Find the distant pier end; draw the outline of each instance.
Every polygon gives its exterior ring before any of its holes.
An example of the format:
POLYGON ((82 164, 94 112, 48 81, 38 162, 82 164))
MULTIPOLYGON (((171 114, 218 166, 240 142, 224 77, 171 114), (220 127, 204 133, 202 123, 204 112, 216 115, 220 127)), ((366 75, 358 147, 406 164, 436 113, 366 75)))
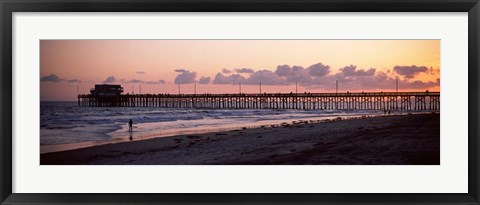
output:
POLYGON ((327 93, 280 93, 246 94, 123 94, 123 88, 119 85, 98 84, 87 94, 78 95, 78 106, 105 107, 150 107, 173 108, 236 109, 335 109, 376 110, 440 110, 440 92, 391 92, 327 93))
POLYGON ((120 96, 123 92, 123 87, 120 86, 122 85, 104 84, 96 84, 94 88, 90 90, 91 95, 96 96, 120 96))
POLYGON ((78 105, 81 106, 119 106, 122 105, 114 100, 116 100, 120 97, 123 92, 123 87, 120 86, 122 85, 108 84, 96 84, 94 88, 90 89, 90 94, 88 95, 78 95, 78 105), (87 103, 85 101, 86 96, 89 96, 89 101, 97 101, 99 102, 95 103, 91 102, 87 103), (103 102, 99 103, 101 101, 103 102))

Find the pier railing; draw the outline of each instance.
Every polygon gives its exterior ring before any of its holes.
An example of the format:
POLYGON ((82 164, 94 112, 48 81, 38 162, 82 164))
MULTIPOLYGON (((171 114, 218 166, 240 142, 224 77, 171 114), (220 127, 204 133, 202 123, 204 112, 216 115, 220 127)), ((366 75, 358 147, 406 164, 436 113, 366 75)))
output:
POLYGON ((78 95, 78 106, 105 107, 151 107, 174 108, 201 108, 224 109, 356 109, 385 110, 440 110, 440 92, 348 92, 346 93, 267 93, 259 94, 244 93, 232 94, 129 94, 113 96, 103 96, 87 94, 78 95))

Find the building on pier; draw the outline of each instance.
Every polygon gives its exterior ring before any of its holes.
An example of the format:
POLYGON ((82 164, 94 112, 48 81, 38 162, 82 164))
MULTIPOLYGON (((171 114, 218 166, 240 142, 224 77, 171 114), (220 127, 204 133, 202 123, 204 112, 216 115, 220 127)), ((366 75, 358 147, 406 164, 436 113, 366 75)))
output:
POLYGON ((96 96, 120 96, 123 92, 123 87, 120 86, 122 85, 104 84, 96 84, 94 88, 90 90, 91 95, 96 96))

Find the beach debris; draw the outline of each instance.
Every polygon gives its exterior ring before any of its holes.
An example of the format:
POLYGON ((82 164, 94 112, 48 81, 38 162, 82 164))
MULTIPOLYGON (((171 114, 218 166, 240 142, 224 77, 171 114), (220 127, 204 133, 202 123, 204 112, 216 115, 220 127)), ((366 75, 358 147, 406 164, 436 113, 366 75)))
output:
POLYGON ((198 139, 202 137, 200 136, 192 135, 188 135, 190 136, 187 136, 187 138, 192 139, 198 139))
MULTIPOLYGON (((219 135, 228 135, 225 133, 218 133, 214 134, 218 136, 219 135)), ((208 139, 209 139, 209 138, 208 137, 208 139)))
POLYGON ((309 123, 308 120, 299 120, 298 124, 308 124, 309 123))
POLYGON ((280 126, 285 127, 291 127, 291 125, 286 122, 282 122, 280 125, 280 126))
POLYGON ((246 130, 248 128, 246 127, 242 127, 242 130, 246 130))

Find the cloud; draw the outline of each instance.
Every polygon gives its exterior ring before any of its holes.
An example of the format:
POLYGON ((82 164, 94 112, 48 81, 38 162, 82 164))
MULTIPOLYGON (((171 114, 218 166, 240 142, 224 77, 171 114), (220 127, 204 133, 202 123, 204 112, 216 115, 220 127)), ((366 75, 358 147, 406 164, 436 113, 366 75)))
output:
POLYGON ((182 73, 185 72, 190 72, 188 70, 182 69, 176 69, 173 71, 182 73))
POLYGON ((257 84, 261 83, 267 85, 285 85, 297 83, 301 85, 311 85, 315 83, 323 83, 323 77, 330 73, 330 67, 321 63, 316 64, 312 65, 307 69, 300 66, 279 65, 274 72, 267 70, 263 70, 255 71, 249 68, 235 69, 236 73, 251 73, 250 77, 244 77, 238 74, 226 75, 222 73, 218 73, 215 77, 213 81, 214 84, 236 84, 240 83, 249 84, 257 84))
POLYGON ((433 67, 430 67, 429 71, 431 75, 436 75, 440 73, 440 69, 438 68, 434 69, 433 67))
POLYGON ((303 80, 309 81, 310 77, 305 71, 305 69, 301 66, 294 66, 290 67, 289 65, 278 65, 277 68, 274 73, 279 77, 283 77, 282 80, 288 83, 294 83, 300 81, 305 81, 303 80))
POLYGON ((129 84, 135 84, 137 83, 144 84, 142 83, 147 84, 164 84, 167 82, 163 80, 153 81, 146 81, 137 79, 133 79, 129 80, 122 79, 121 78, 120 83, 129 84))
POLYGON ((254 70, 250 68, 241 68, 239 69, 235 69, 235 72, 240 73, 254 73, 254 70))
POLYGON ((71 79, 73 80, 69 80, 66 82, 71 83, 81 83, 81 81, 77 79, 71 79))
POLYGON ((163 84, 167 83, 163 80, 158 80, 160 81, 144 81, 145 84, 163 84))
POLYGON ((314 73, 316 75, 325 75, 321 72, 329 72, 328 69, 322 68, 324 67, 318 66, 322 64, 321 63, 310 66, 307 70, 301 66, 294 66, 290 67, 289 65, 281 65, 277 66, 277 68, 274 73, 278 76, 282 78, 282 83, 280 84, 291 84, 298 83, 301 85, 309 85, 311 84, 314 76, 311 75, 310 72, 314 73), (311 67, 312 69, 309 68, 311 67))
POLYGON ((179 72, 181 73, 177 75, 175 79, 175 84, 186 84, 193 83, 195 82, 196 74, 197 76, 196 72, 191 72, 187 70, 183 69, 177 69, 174 71, 179 72))
MULTIPOLYGON (((257 85, 261 83, 264 85, 291 85, 297 83, 304 86, 308 89, 319 88, 327 90, 334 90, 337 79, 341 90, 345 91, 374 90, 378 91, 395 89, 396 79, 396 73, 404 71, 392 71, 393 69, 379 71, 375 68, 364 69, 360 69, 353 65, 343 67, 336 72, 332 72, 329 66, 321 63, 317 63, 305 68, 301 66, 279 65, 275 71, 265 70, 255 71, 246 77, 239 75, 237 69, 234 70, 238 73, 230 74, 225 74, 223 71, 218 73, 213 80, 213 84, 239 84, 237 83, 257 85)), ((412 81, 409 77, 399 81, 399 85, 400 89, 427 89, 432 87, 439 86, 439 80, 430 82, 418 81, 412 81)), ((431 69, 426 71, 438 73, 440 71, 431 69)), ((425 72, 423 66, 416 70, 425 72)))
POLYGON ((222 69, 222 73, 229 74, 227 73, 231 73, 231 70, 224 68, 222 69))
MULTIPOLYGON (((375 73, 375 75, 368 76, 368 75, 349 77, 344 80, 339 80, 339 88, 341 92, 350 91, 371 91, 394 90, 396 87, 396 77, 389 75, 387 71, 380 71, 375 73)), ((432 87, 439 86, 439 81, 428 81, 424 82, 419 80, 413 81, 406 79, 403 80, 399 79, 399 89, 428 89, 432 87)), ((327 88, 334 90, 334 82, 331 82, 327 88)), ((343 72, 341 75, 343 76, 343 72)))
POLYGON ((358 76, 372 76, 375 74, 376 70, 377 69, 371 68, 367 70, 362 69, 358 69, 357 71, 357 66, 351 65, 350 66, 346 66, 340 69, 340 70, 343 74, 345 77, 358 76))
POLYGON ((254 71, 249 77, 245 77, 239 74, 226 75, 222 73, 217 73, 213 81, 214 84, 236 84, 240 83, 245 84, 257 84, 261 83, 265 85, 285 85, 294 83, 297 81, 308 79, 312 78, 305 75, 309 75, 307 74, 304 68, 299 66, 295 66, 291 67, 287 65, 278 66, 277 70, 274 72, 268 70, 264 70, 254 71))
POLYGON ((321 63, 316 63, 318 64, 311 65, 308 69, 308 73, 312 76, 320 77, 323 76, 327 75, 330 71, 330 67, 328 65, 324 65, 321 63))
POLYGON ((412 89, 427 89, 432 87, 439 86, 439 82, 437 79, 435 82, 431 81, 425 82, 418 80, 416 80, 412 82, 402 81, 399 82, 399 87, 403 88, 412 89))
POLYGON ((275 71, 275 75, 276 74, 281 77, 289 75, 292 71, 291 67, 288 65, 279 65, 275 71))
POLYGON ((136 79, 131 79, 133 80, 128 81, 128 83, 144 83, 144 81, 136 79))
POLYGON ((282 85, 286 84, 285 80, 279 77, 278 75, 271 71, 267 70, 261 70, 255 72, 246 80, 246 84, 257 84, 261 83, 265 85, 282 85))
POLYGON ((396 73, 403 76, 407 79, 415 78, 414 77, 414 76, 420 73, 423 73, 428 71, 428 68, 424 66, 417 67, 416 65, 411 65, 413 66, 395 66, 393 69, 396 73))
POLYGON ((246 79, 246 78, 238 74, 234 74, 226 76, 221 73, 217 73, 213 81, 214 84, 232 84, 245 83, 246 79))
POLYGON ((83 82, 77 79, 73 79, 67 80, 69 79, 64 79, 54 74, 52 74, 50 75, 41 77, 40 80, 40 81, 45 82, 54 82, 56 83, 66 81, 64 82, 71 83, 79 83, 83 82))
POLYGON ((40 80, 40 81, 47 82, 60 82, 65 80, 61 78, 54 74, 52 74, 50 75, 41 77, 40 80))
POLYGON ((199 84, 206 84, 210 83, 211 79, 210 77, 206 77, 202 76, 199 80, 199 84))
POLYGON ((367 70, 366 71, 362 69, 363 70, 357 70, 356 73, 357 76, 373 76, 375 74, 376 70, 375 68, 371 68, 367 70))
POLYGON ((291 72, 290 74, 286 76, 287 83, 292 84, 297 83, 301 85, 311 85, 312 83, 312 77, 309 73, 307 69, 305 69, 301 66, 292 66, 291 68, 291 72))
POLYGON ((118 81, 121 83, 129 84, 134 83, 144 83, 144 81, 136 79, 129 80, 121 79, 118 81))
POLYGON ((136 71, 137 74, 145 74, 145 72, 143 71, 136 71))
POLYGON ((103 82, 104 83, 112 83, 116 82, 116 78, 114 76, 110 76, 106 78, 103 82))
MULTIPOLYGON (((334 73, 328 65, 321 63, 317 63, 307 67, 284 65, 278 65, 275 71, 265 70, 260 70, 256 71, 251 68, 239 68, 232 70, 224 68, 216 74, 214 78, 203 76, 197 81, 201 84, 236 84, 257 85, 261 83, 264 85, 292 85, 296 83, 309 89, 320 88, 326 90, 335 90, 335 81, 339 81, 339 89, 343 91, 359 91, 363 90, 368 91, 378 91, 395 89, 396 79, 399 74, 405 77, 399 83, 400 89, 427 89, 432 87, 439 86, 439 80, 435 81, 412 81, 413 76, 421 72, 426 72, 433 75, 439 73, 439 69, 428 68, 424 66, 396 66, 392 69, 379 71, 375 68, 360 69, 355 65, 344 66, 334 73)), ((182 69, 174 70, 179 73, 175 79, 175 84, 183 84, 196 82, 197 73, 182 69)))

